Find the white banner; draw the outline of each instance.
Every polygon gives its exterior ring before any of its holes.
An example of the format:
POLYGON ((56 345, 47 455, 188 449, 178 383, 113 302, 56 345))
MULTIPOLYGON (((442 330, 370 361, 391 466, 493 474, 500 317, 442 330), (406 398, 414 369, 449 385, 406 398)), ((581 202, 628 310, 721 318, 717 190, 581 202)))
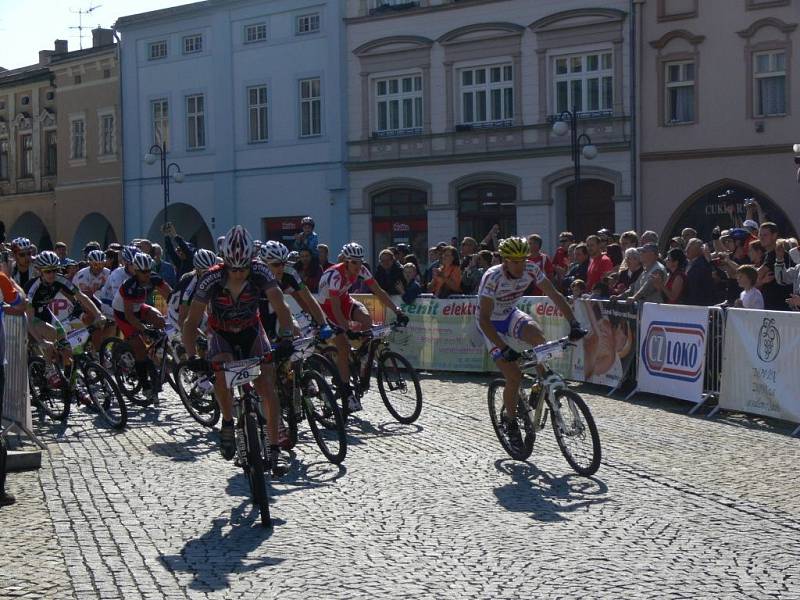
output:
POLYGON ((708 307, 701 307, 645 303, 642 313, 640 331, 640 350, 638 360, 638 391, 672 397, 698 403, 702 400, 705 366, 705 354, 708 325, 708 307))
POLYGON ((721 389, 719 404, 721 408, 772 417, 800 423, 800 370, 797 365, 800 354, 800 318, 796 313, 742 309, 729 309, 727 316, 721 389))

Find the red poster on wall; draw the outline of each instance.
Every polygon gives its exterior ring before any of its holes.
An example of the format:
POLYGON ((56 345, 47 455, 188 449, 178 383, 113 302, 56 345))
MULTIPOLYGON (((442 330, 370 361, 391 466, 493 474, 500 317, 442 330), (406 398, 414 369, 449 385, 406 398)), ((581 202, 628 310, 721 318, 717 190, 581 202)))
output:
POLYGON ((263 223, 265 235, 265 241, 271 240, 283 242, 290 249, 294 247, 294 241, 295 235, 301 231, 301 220, 304 216, 290 216, 286 217, 263 218, 263 223))

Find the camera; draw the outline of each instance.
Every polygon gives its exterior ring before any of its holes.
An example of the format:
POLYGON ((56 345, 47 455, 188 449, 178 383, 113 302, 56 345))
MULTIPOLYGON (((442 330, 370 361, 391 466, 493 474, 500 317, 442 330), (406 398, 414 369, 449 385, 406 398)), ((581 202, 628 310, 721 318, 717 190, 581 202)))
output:
POLYGON ((719 226, 716 226, 712 231, 711 235, 712 239, 716 240, 720 238, 721 236, 721 231, 719 226))

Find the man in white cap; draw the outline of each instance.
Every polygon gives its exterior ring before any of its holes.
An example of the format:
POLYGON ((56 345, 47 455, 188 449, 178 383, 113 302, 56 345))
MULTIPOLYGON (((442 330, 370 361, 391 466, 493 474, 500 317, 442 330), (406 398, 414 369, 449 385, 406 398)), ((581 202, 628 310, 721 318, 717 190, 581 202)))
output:
POLYGON ((752 235, 757 236, 759 229, 759 224, 753 220, 748 219, 743 222, 743 228, 749 231, 752 235))

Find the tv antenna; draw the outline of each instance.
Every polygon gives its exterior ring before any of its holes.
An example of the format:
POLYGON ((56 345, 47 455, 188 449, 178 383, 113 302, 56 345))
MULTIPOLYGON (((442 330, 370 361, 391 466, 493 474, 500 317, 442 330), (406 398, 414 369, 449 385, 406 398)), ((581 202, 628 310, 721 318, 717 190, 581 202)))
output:
POLYGON ((69 10, 74 14, 79 14, 79 26, 73 26, 68 29, 78 29, 79 45, 81 50, 83 49, 82 45, 83 37, 83 30, 89 28, 89 26, 83 26, 82 21, 84 15, 88 15, 103 5, 94 5, 90 2, 87 9, 69 10))

